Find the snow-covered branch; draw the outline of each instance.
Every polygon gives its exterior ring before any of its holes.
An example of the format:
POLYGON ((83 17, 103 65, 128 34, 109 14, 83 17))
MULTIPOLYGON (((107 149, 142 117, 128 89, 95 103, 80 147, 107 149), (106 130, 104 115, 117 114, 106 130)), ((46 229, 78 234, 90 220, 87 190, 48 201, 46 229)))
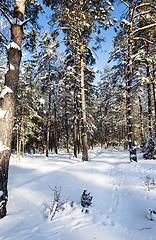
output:
POLYGON ((149 6, 155 9, 156 9, 156 7, 150 3, 145 3, 141 4, 135 7, 135 10, 142 7, 149 6))
POLYGON ((133 35, 140 31, 142 31, 156 26, 156 23, 149 25, 139 28, 134 31, 133 31, 131 35, 133 35))
POLYGON ((0 10, 2 13, 6 18, 9 22, 11 25, 12 23, 12 19, 6 14, 4 10, 0 7, 0 10))
POLYGON ((132 39, 135 40, 142 40, 150 44, 154 44, 154 43, 144 38, 140 37, 136 37, 132 39))

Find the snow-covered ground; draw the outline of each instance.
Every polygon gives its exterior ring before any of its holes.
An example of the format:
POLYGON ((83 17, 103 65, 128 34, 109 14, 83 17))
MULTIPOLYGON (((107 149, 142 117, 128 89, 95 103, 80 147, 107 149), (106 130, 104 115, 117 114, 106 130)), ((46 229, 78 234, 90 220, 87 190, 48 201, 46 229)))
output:
POLYGON ((99 240, 152 240, 156 239, 156 221, 147 220, 146 213, 147 208, 156 208, 156 194, 155 183, 148 188, 148 183, 152 183, 152 179, 156 179, 156 161, 152 161, 143 160, 140 153, 138 163, 129 163, 128 152, 123 150, 99 149, 94 149, 89 152, 90 162, 81 162, 81 157, 76 159, 65 153, 57 154, 50 154, 49 158, 39 154, 28 156, 18 162, 15 156, 11 157, 9 176, 9 190, 8 213, 6 217, 0 220, 0 240, 99 240), (61 187, 61 200, 68 200, 66 210, 57 212, 51 222, 48 210, 53 203, 54 191, 55 186, 61 187), (82 212, 81 199, 82 193, 84 189, 93 197, 92 204, 89 208, 89 213, 82 212), (71 208, 70 202, 74 202, 71 208))

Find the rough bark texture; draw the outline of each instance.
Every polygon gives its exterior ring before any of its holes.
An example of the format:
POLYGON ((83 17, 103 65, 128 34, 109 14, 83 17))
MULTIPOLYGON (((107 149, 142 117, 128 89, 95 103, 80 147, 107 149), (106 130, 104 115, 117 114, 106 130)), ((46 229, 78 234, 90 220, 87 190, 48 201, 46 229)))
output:
MULTIPOLYGON (((19 77, 19 70, 21 58, 21 50, 20 50, 22 42, 22 25, 15 24, 11 26, 11 42, 14 44, 10 44, 7 49, 8 65, 9 70, 7 72, 5 78, 5 87, 11 88, 12 92, 9 91, 8 93, 4 95, 1 106, 2 110, 6 112, 4 117, 0 119, 0 141, 5 148, 6 149, 0 152, 0 218, 3 218, 6 214, 7 211, 6 208, 8 197, 8 191, 7 187, 8 177, 8 172, 11 149, 12 133, 14 121, 15 106, 17 90, 17 86, 19 77)), ((25 1, 15 0, 14 7, 14 13, 13 17, 21 20, 19 21, 23 21, 25 9, 25 1)))
POLYGON ((82 137, 83 148, 82 157, 82 161, 88 161, 88 151, 87 134, 87 126, 86 113, 85 98, 84 81, 84 64, 83 47, 83 39, 81 35, 80 44, 80 68, 81 66, 80 75, 80 81, 81 97, 81 102, 82 118, 82 130, 83 128, 82 137))
POLYGON ((128 96, 127 100, 128 104, 128 137, 129 147, 130 157, 130 161, 137 161, 136 149, 135 144, 134 128, 133 113, 133 75, 133 70, 132 53, 133 37, 132 33, 133 15, 133 0, 130 1, 129 12, 129 21, 130 23, 128 41, 128 96))

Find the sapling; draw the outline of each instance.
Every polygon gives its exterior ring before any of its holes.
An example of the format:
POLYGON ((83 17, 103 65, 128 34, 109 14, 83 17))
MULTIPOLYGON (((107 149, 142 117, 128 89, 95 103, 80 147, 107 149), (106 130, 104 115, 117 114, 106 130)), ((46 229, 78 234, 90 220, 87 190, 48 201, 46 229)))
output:
POLYGON ((86 213, 90 212, 89 211, 88 207, 91 206, 93 197, 89 195, 91 194, 86 192, 88 191, 86 190, 84 190, 81 197, 81 206, 83 207, 82 212, 84 211, 86 213))

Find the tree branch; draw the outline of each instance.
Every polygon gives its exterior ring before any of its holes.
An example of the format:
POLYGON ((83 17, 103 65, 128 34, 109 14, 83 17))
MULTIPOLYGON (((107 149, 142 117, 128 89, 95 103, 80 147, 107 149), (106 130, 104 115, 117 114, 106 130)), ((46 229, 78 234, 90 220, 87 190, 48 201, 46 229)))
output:
POLYGON ((140 31, 142 31, 156 26, 156 23, 150 25, 148 25, 141 28, 136 29, 135 31, 130 34, 133 35, 140 31))
POLYGON ((137 14, 132 18, 134 19, 142 15, 147 14, 151 12, 151 10, 143 12, 142 12, 138 14, 137 14))
POLYGON ((125 2, 122 0, 120 1, 123 2, 129 9, 129 5, 125 2))
POLYGON ((12 26, 12 21, 1 7, 0 6, 0 10, 2 13, 7 19, 12 26))
POLYGON ((142 40, 150 44, 154 44, 154 42, 152 42, 144 38, 140 37, 136 37, 132 39, 135 40, 142 40))
POLYGON ((155 10, 156 8, 156 7, 150 3, 143 3, 145 4, 141 4, 134 9, 136 10, 138 8, 146 6, 150 6, 154 8, 155 10))

